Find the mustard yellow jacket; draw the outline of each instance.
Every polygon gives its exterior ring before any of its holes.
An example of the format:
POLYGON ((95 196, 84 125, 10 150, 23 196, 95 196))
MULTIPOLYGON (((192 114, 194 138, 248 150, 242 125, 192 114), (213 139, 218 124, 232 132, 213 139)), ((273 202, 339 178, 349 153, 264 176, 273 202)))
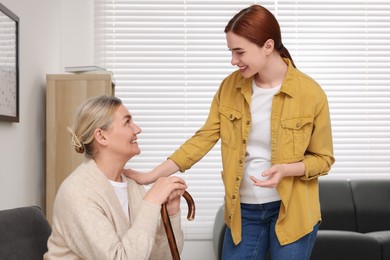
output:
MULTIPOLYGON (((314 225, 321 221, 318 187, 318 177, 327 174, 334 162, 331 126, 328 104, 326 95, 319 85, 312 79, 292 66, 291 60, 285 59, 288 66, 288 70, 279 92, 276 93, 273 99, 271 117, 271 164, 278 164, 290 163, 302 161, 305 165, 305 175, 300 177, 284 177, 276 188, 282 201, 278 219, 276 225, 276 233, 280 243, 284 245, 295 241, 312 231, 314 225)), ((225 222, 231 228, 233 241, 237 245, 241 240, 241 217, 239 192, 243 173, 247 142, 252 123, 250 108, 253 78, 244 79, 239 71, 235 71, 223 80, 212 102, 208 118, 202 128, 197 132, 169 157, 180 167, 180 171, 183 172, 197 162, 221 139, 221 149, 223 170, 222 177, 225 188, 225 222)))

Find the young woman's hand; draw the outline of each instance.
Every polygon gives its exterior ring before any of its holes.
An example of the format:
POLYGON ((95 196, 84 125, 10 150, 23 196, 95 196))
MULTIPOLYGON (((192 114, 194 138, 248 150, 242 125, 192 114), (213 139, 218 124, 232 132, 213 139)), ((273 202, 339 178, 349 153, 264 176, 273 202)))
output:
POLYGON ((143 173, 136 171, 132 169, 124 169, 122 173, 129 178, 134 180, 135 181, 139 184, 143 185, 147 185, 154 182, 155 181, 155 177, 151 174, 153 173, 143 173))
POLYGON ((150 184, 154 182, 160 177, 166 177, 171 175, 179 170, 179 167, 172 160, 168 159, 162 163, 150 172, 146 173, 142 173, 131 169, 127 169, 123 170, 123 174, 129 178, 133 179, 134 180, 139 184, 144 185, 150 184))
POLYGON ((187 186, 184 180, 176 176, 172 176, 170 177, 160 177, 150 188, 145 195, 144 200, 148 201, 155 204, 161 205, 166 202, 168 202, 167 207, 168 213, 171 215, 175 214, 179 210, 180 198, 179 198, 184 192, 187 186))
POLYGON ((303 176, 305 172, 305 166, 303 162, 294 162, 296 163, 284 164, 276 164, 267 170, 265 170, 262 174, 263 177, 267 177, 266 180, 260 180, 253 176, 250 177, 253 182, 253 185, 261 187, 276 188, 279 183, 282 179, 283 178, 287 176, 303 176))
POLYGON ((275 188, 283 177, 283 168, 281 164, 277 164, 266 170, 262 173, 262 177, 267 177, 266 180, 260 180, 253 176, 249 177, 253 182, 254 187, 255 186, 271 188, 275 188))

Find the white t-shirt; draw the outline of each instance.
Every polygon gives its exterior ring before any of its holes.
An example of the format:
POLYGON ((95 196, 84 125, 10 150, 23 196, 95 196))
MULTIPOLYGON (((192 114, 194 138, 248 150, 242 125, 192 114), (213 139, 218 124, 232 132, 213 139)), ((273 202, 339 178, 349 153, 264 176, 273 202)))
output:
POLYGON ((119 201, 126 216, 128 220, 130 220, 129 216, 128 201, 128 184, 126 180, 125 180, 122 175, 122 182, 117 182, 110 180, 109 180, 115 191, 118 197, 119 201))
POLYGON ((252 126, 249 135, 245 160, 245 165, 243 173, 243 178, 240 189, 240 198, 242 203, 255 204, 261 204, 281 200, 275 188, 266 188, 255 186, 249 176, 255 176, 257 179, 264 180, 268 178, 261 175, 263 171, 269 169, 271 166, 271 138, 270 123, 273 97, 279 90, 281 86, 277 86, 272 88, 263 88, 257 87, 253 80, 252 87, 252 99, 250 107, 252 122, 252 126))

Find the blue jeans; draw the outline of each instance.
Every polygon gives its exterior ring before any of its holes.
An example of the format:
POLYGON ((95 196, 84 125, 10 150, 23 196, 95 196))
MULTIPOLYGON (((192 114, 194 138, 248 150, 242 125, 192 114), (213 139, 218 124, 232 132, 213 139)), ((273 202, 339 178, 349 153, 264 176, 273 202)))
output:
POLYGON ((227 226, 223 243, 222 260, 236 260, 240 259, 251 260, 261 260, 265 259, 266 254, 269 249, 272 260, 309 260, 319 226, 315 225, 312 232, 301 238, 293 243, 284 246, 280 245, 275 232, 275 225, 278 217, 280 206, 280 201, 261 204, 241 204, 242 224, 242 240, 237 246, 233 243, 230 230, 227 226))

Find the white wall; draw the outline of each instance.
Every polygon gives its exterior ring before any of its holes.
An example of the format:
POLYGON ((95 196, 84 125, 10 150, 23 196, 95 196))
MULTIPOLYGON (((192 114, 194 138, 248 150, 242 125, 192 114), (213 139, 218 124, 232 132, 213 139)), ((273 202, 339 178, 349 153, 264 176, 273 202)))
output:
POLYGON ((63 67, 78 64, 92 64, 93 54, 92 0, 85 1, 71 0, 41 0, 37 1, 25 0, 2 0, 3 4, 20 18, 19 29, 20 43, 19 47, 20 93, 20 123, 0 122, 0 210, 22 206, 35 205, 45 208, 45 92, 46 74, 63 73, 63 67))
POLYGON ((20 18, 19 32, 20 42, 19 49, 20 95, 20 123, 0 122, 0 209, 4 209, 32 205, 44 206, 45 184, 45 163, 44 159, 45 143, 45 73, 57 72, 59 63, 59 1, 47 0, 34 1, 26 0, 2 0, 3 4, 20 18))
POLYGON ((92 47, 92 8, 86 8, 87 4, 91 5, 92 0, 78 2, 81 9, 71 5, 79 1, 59 0, 42 0, 38 1, 22 0, 2 0, 3 4, 20 18, 19 31, 20 43, 19 47, 20 93, 20 123, 0 122, 0 209, 31 205, 38 205, 44 208, 45 184, 45 80, 46 74, 62 72, 65 65, 75 63, 92 62, 93 52, 92 47))
POLYGON ((93 65, 93 0, 61 0, 61 17, 60 32, 61 30, 60 39, 60 67, 63 73, 63 68, 67 66, 89 65, 93 65))

